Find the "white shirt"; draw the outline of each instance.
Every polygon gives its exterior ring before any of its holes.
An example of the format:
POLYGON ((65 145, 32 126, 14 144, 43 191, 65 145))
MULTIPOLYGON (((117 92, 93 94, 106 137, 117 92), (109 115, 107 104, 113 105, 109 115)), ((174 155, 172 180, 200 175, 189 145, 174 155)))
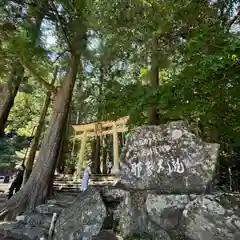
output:
POLYGON ((108 162, 108 168, 112 168, 112 162, 108 162))
POLYGON ((87 176, 91 175, 91 170, 90 166, 87 166, 84 171, 84 174, 82 175, 87 176))

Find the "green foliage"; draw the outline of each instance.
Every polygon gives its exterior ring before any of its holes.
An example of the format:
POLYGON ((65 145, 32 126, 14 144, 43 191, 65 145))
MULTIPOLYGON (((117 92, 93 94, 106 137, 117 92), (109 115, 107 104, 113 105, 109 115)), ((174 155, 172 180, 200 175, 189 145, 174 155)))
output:
POLYGON ((240 42, 239 36, 233 34, 227 33, 222 29, 218 27, 209 27, 208 32, 204 25, 204 36, 201 30, 198 35, 189 42, 185 54, 185 66, 179 74, 173 77, 173 81, 169 84, 160 88, 160 92, 166 91, 170 94, 165 95, 165 102, 169 102, 170 98, 171 109, 166 104, 166 110, 171 116, 171 112, 191 121, 200 121, 208 130, 211 135, 216 128, 221 136, 226 141, 233 143, 239 141, 240 134, 239 129, 239 95, 236 93, 240 90, 239 79, 240 64, 229 57, 236 52, 240 42))
MULTIPOLYGON (((43 89, 35 85, 36 79, 42 77, 49 82, 55 59, 60 56, 57 61, 60 66, 60 77, 58 85, 66 72, 70 50, 79 53, 82 49, 81 58, 82 67, 79 72, 76 86, 74 90, 70 119, 71 123, 83 123, 101 120, 115 120, 120 117, 129 116, 133 125, 147 124, 149 107, 156 106, 162 122, 179 119, 183 119, 197 126, 202 137, 209 141, 219 142, 229 154, 232 148, 240 145, 240 101, 239 96, 240 84, 240 62, 240 41, 238 29, 234 32, 229 30, 231 21, 236 13, 237 0, 218 1, 214 3, 196 0, 191 1, 179 0, 160 1, 126 0, 77 1, 57 0, 48 5, 30 6, 24 1, 14 5, 12 1, 7 1, 1 10, 0 19, 0 81, 5 83, 12 66, 12 60, 18 58, 24 63, 29 63, 36 71, 34 76, 32 71, 26 71, 24 84, 30 84, 32 88, 18 94, 15 103, 8 120, 8 129, 16 129, 23 135, 30 135, 33 127, 37 122, 44 95, 43 89), (150 86, 154 65, 159 69, 159 86, 150 86), (43 18, 43 24, 40 30, 34 27, 34 20, 36 16, 43 18), (53 44, 48 44, 49 36, 54 39, 53 44), (36 42, 37 36, 40 36, 40 41, 36 42)), ((76 154, 68 159, 69 166, 74 165, 77 158, 76 154)), ((71 148, 71 143, 67 144, 71 148)))
MULTIPOLYGON (((19 135, 24 136, 31 136, 33 130, 38 124, 39 119, 39 115, 41 111, 43 100, 45 97, 45 93, 41 91, 40 92, 41 88, 37 89, 35 87, 31 93, 19 92, 18 93, 15 99, 14 105, 12 109, 11 110, 6 128, 6 131, 15 130, 19 135)), ((50 116, 51 112, 49 111, 46 121, 46 125, 48 123, 50 116)))
POLYGON ((17 137, 9 138, 1 138, 0 141, 0 167, 10 166, 14 166, 19 164, 22 160, 26 151, 27 146, 28 148, 29 142, 26 138, 27 137, 17 136, 17 137))

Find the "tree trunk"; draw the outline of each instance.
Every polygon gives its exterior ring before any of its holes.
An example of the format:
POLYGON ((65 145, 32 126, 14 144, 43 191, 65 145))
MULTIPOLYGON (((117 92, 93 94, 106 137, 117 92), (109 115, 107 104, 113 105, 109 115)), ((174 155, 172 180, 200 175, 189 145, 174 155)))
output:
POLYGON ((54 175, 55 177, 54 171, 49 179, 48 185, 48 189, 47 198, 52 198, 53 196, 53 189, 54 175))
POLYGON ((93 168, 93 173, 98 174, 100 174, 101 173, 100 168, 100 146, 101 148, 100 142, 100 138, 98 135, 96 139, 93 139, 92 144, 92 152, 93 168))
POLYGON ((68 125, 71 124, 71 117, 72 107, 70 106, 69 108, 68 119, 65 125, 62 138, 60 147, 59 152, 57 163, 57 167, 56 169, 58 173, 63 173, 65 170, 66 162, 66 158, 65 154, 67 153, 70 158, 74 157, 73 156, 74 146, 70 154, 69 153, 69 144, 68 139, 69 133, 69 129, 68 125))
POLYGON ((97 174, 101 174, 101 170, 100 167, 101 163, 100 161, 101 149, 101 145, 100 136, 97 136, 96 144, 95 157, 95 161, 94 159, 96 172, 97 174))
POLYGON ((102 170, 103 174, 107 174, 107 148, 106 137, 105 135, 103 139, 102 150, 102 170))
POLYGON ((96 173, 96 167, 94 166, 96 166, 95 162, 96 148, 96 140, 94 137, 91 142, 91 148, 92 152, 91 156, 93 164, 92 165, 92 172, 95 173, 96 173))
MULTIPOLYGON (((159 85, 159 70, 157 46, 157 38, 154 37, 153 40, 152 45, 151 64, 151 69, 150 82, 150 86, 153 90, 153 91, 157 90, 157 89, 159 85)), ((150 106, 148 112, 148 120, 149 124, 153 125, 157 125, 159 123, 159 119, 158 115, 157 108, 156 106, 150 106)))
POLYGON ((18 60, 14 65, 12 69, 12 71, 9 77, 8 83, 4 86, 3 90, 0 93, 0 137, 4 137, 4 129, 11 109, 14 104, 14 101, 18 91, 20 85, 24 75, 24 69, 18 60))
MULTIPOLYGON (((27 181, 32 171, 33 166, 36 153, 39 146, 39 143, 42 132, 44 128, 44 124, 48 109, 51 99, 51 91, 48 91, 46 95, 46 96, 43 107, 41 111, 39 122, 39 123, 36 130, 28 156, 28 157, 25 162, 25 166, 26 168, 24 173, 23 184, 24 185, 27 181)), ((58 67, 56 67, 53 78, 51 83, 53 86, 57 77, 58 67)))
POLYGON ((54 104, 52 118, 47 133, 44 138, 37 160, 29 179, 22 189, 18 192, 6 203, 7 212, 7 219, 9 220, 13 219, 18 215, 28 210, 33 210, 36 206, 41 204, 45 202, 47 198, 49 191, 49 182, 51 179, 55 170, 59 146, 61 141, 62 131, 67 120, 69 108, 72 96, 72 93, 76 78, 78 67, 80 63, 80 57, 75 55, 71 57, 70 64, 69 68, 63 81, 60 88, 58 90, 56 100, 54 104))
POLYGON ((59 175, 62 171, 63 164, 62 166, 62 164, 63 154, 64 156, 63 151, 64 140, 64 136, 63 134, 61 141, 60 147, 58 153, 57 163, 56 170, 58 174, 59 172, 59 175))
POLYGON ((65 151, 64 147, 66 140, 66 136, 68 124, 66 123, 64 128, 62 137, 60 147, 58 152, 57 167, 56 169, 58 173, 61 173, 63 168, 64 168, 64 149, 65 151))
POLYGON ((119 139, 119 146, 120 144, 119 153, 120 153, 122 149, 124 144, 123 141, 123 134, 121 133, 118 135, 119 139))
POLYGON ((107 138, 107 145, 108 159, 111 161, 113 161, 113 136, 112 135, 108 135, 107 138))

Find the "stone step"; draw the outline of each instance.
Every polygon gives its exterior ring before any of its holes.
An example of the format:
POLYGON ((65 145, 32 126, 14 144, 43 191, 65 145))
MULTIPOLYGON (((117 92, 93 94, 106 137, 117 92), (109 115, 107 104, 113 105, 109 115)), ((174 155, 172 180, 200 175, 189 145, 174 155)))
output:
MULTIPOLYGON (((53 185, 54 189, 65 189, 67 188, 71 190, 71 189, 75 190, 80 188, 79 187, 81 186, 81 181, 76 182, 70 181, 64 182, 66 181, 54 181, 53 185)), ((111 185, 115 185, 117 181, 116 180, 114 181, 111 180, 107 181, 96 181, 90 180, 89 183, 90 186, 102 186, 111 185)), ((4 198, 6 198, 6 193, 7 193, 10 186, 10 184, 1 184, 0 187, 4 192, 1 194, 0 195, 0 203, 1 201, 1 195, 4 195, 3 199, 4 198)))
MULTIPOLYGON (((72 188, 81 186, 81 182, 77 183, 53 183, 55 184, 52 186, 56 187, 60 187, 61 186, 66 188, 67 187, 72 188)), ((89 185, 92 186, 101 186, 110 185, 114 185, 114 182, 91 182, 90 180, 89 185)))
MULTIPOLYGON (((80 179, 79 181, 54 181, 54 185, 76 185, 81 184, 81 183, 80 179)), ((115 183, 118 181, 116 180, 106 180, 108 181, 102 180, 104 181, 92 180, 90 178, 89 183, 97 184, 96 183, 102 184, 105 183, 115 183)))
MULTIPOLYGON (((115 175, 92 175, 91 174, 90 179, 99 180, 114 180, 119 179, 119 177, 115 175)), ((56 176, 55 175, 54 180, 59 181, 59 180, 62 181, 73 181, 74 179, 74 177, 72 176, 56 176)), ((81 179, 83 175, 80 175, 79 178, 81 179)))
MULTIPOLYGON (((116 175, 114 174, 92 174, 91 177, 97 177, 95 178, 100 177, 116 177, 116 175)), ((74 176, 70 174, 69 175, 67 174, 58 174, 54 176, 55 180, 57 178, 64 178, 65 177, 69 178, 73 178, 74 176)), ((81 173, 80 175, 82 175, 81 173)))

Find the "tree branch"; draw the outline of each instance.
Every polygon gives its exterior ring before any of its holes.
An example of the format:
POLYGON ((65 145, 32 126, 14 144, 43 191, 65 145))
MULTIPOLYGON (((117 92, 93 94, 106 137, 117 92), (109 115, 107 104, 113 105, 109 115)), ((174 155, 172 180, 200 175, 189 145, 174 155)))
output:
POLYGON ((237 14, 229 21, 228 26, 228 32, 230 30, 232 25, 239 19, 240 19, 240 5, 237 9, 237 14))
POLYGON ((55 14, 56 12, 56 18, 59 23, 65 38, 69 49, 72 49, 72 45, 70 41, 66 31, 63 25, 63 23, 56 7, 53 1, 51 1, 52 9, 53 7, 55 14))
POLYGON ((53 62, 52 65, 54 65, 65 53, 69 51, 69 49, 65 49, 63 52, 59 53, 59 54, 53 62))
POLYGON ((229 22, 228 24, 228 28, 229 30, 234 23, 235 23, 238 18, 238 15, 234 16, 229 22))
POLYGON ((35 77, 37 81, 47 89, 50 91, 54 91, 55 89, 54 85, 52 85, 49 83, 37 73, 36 69, 29 63, 25 61, 22 59, 20 59, 20 61, 23 66, 24 67, 35 77))

